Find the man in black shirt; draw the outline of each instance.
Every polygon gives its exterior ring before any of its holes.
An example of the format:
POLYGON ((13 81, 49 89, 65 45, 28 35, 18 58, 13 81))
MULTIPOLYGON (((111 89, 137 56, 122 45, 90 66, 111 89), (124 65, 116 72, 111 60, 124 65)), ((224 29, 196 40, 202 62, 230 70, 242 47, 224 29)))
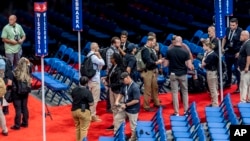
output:
POLYGON ((75 123, 76 131, 76 137, 77 141, 82 141, 87 135, 89 126, 90 126, 91 119, 90 106, 92 106, 94 103, 93 97, 91 93, 86 87, 88 82, 88 78, 84 76, 80 78, 80 86, 73 89, 71 94, 73 102, 72 104, 72 108, 71 109, 73 118, 75 123))
POLYGON ((239 92, 240 74, 240 72, 236 69, 238 68, 238 64, 237 53, 239 52, 241 44, 240 39, 240 35, 242 30, 239 26, 238 28, 238 21, 236 18, 232 18, 230 21, 230 28, 229 26, 226 30, 226 36, 223 38, 222 43, 222 47, 225 52, 224 57, 225 55, 225 60, 227 67, 227 74, 228 78, 226 82, 225 87, 229 87, 231 86, 232 76, 232 67, 234 64, 234 70, 237 81, 237 85, 238 87, 236 91, 234 92, 238 93, 239 92))
POLYGON ((180 88, 182 93, 182 97, 184 108, 184 114, 187 114, 188 104, 188 90, 187 73, 187 69, 193 70, 194 69, 189 54, 186 50, 181 47, 182 45, 182 39, 180 36, 176 36, 175 41, 174 47, 168 50, 166 57, 166 60, 165 65, 169 66, 170 75, 170 79, 172 95, 174 110, 174 114, 172 115, 179 116, 179 111, 178 92, 178 86, 180 83, 180 88))
POLYGON ((240 39, 243 43, 239 52, 238 63, 239 63, 239 67, 241 75, 240 82, 240 102, 250 102, 250 94, 248 90, 249 90, 250 84, 250 70, 250 47, 249 32, 245 30, 241 32, 241 34, 240 39))
POLYGON ((131 129, 131 140, 129 141, 136 141, 136 127, 138 118, 138 114, 140 109, 140 89, 138 85, 132 80, 128 72, 123 72, 121 75, 121 81, 123 81, 124 85, 122 88, 121 94, 118 94, 117 99, 116 97, 115 105, 120 108, 120 109, 116 115, 114 120, 115 122, 114 132, 116 132, 122 123, 123 122, 125 121, 126 117, 128 117, 130 123, 131 129))
POLYGON ((152 98, 154 103, 154 106, 157 107, 161 106, 159 101, 158 94, 158 93, 157 75, 158 75, 157 65, 162 63, 163 61, 163 59, 158 59, 157 61, 157 57, 153 50, 154 45, 155 47, 156 42, 156 38, 152 36, 148 36, 147 42, 144 47, 144 48, 146 48, 141 51, 142 59, 146 66, 146 69, 142 72, 141 73, 141 77, 143 78, 144 88, 144 98, 143 107, 145 111, 154 111, 154 110, 150 108, 150 98, 152 98))

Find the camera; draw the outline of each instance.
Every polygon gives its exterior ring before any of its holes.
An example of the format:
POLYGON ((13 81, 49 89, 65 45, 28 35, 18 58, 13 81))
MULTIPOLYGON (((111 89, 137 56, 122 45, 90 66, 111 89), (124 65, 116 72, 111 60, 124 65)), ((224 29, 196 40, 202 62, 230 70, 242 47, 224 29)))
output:
POLYGON ((20 36, 16 35, 14 36, 14 40, 19 41, 19 37, 20 36))

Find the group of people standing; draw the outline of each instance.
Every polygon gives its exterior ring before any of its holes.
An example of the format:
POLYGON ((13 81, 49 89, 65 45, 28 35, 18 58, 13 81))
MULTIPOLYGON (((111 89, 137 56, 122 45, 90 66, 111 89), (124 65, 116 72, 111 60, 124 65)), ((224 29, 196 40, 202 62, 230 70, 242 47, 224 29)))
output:
POLYGON ((0 120, 2 131, 2 135, 8 136, 8 129, 6 125, 6 121, 5 117, 9 112, 8 106, 10 102, 14 102, 13 103, 15 111, 14 125, 10 129, 18 130, 22 127, 28 127, 29 114, 27 105, 29 92, 21 94, 17 91, 18 87, 18 82, 26 82, 27 86, 31 88, 31 77, 32 65, 30 61, 26 58, 22 57, 22 43, 25 41, 26 37, 25 33, 21 26, 16 22, 18 18, 14 15, 9 15, 9 23, 3 28, 1 36, 2 40, 4 43, 4 53, 0 57, 0 120), (6 100, 8 94, 8 103, 6 100))
MULTIPOLYGON (((145 64, 145 68, 139 72, 144 85, 143 102, 142 106, 145 112, 151 112, 156 110, 150 106, 150 102, 153 102, 154 107, 159 108, 160 106, 164 107, 158 97, 158 89, 157 78, 159 71, 159 65, 169 66, 169 73, 174 111, 173 115, 180 116, 179 108, 178 89, 180 89, 182 96, 184 111, 183 115, 187 115, 188 105, 188 82, 187 78, 188 70, 194 71, 193 60, 193 56, 187 45, 182 42, 182 37, 177 35, 173 36, 172 43, 169 47, 165 57, 162 57, 159 52, 159 45, 156 40, 156 35, 152 32, 149 33, 145 45, 139 47, 127 40, 128 36, 127 32, 123 31, 120 37, 113 37, 111 40, 111 45, 107 50, 105 58, 100 55, 99 48, 97 43, 91 43, 91 51, 86 55, 96 54, 92 56, 93 66, 96 70, 96 74, 93 78, 89 79, 83 76, 80 80, 82 86, 74 89, 72 93, 73 101, 72 110, 72 114, 74 118, 77 130, 77 141, 87 136, 87 131, 91 121, 96 122, 102 121, 100 117, 96 113, 96 109, 100 94, 100 85, 101 81, 107 86, 108 90, 107 107, 107 111, 113 113, 113 124, 106 129, 116 132, 121 124, 127 117, 129 121, 132 133, 131 138, 132 141, 136 140, 135 127, 136 129, 136 123, 140 109, 140 87, 134 82, 138 79, 135 54, 141 49, 141 58, 145 64), (80 114, 76 114, 81 110, 89 115, 89 118, 83 120, 79 118, 80 114), (108 76, 101 80, 100 71, 104 65, 108 76), (79 92, 79 89, 84 89, 85 93, 80 98, 79 94, 84 92, 79 92), (82 102, 78 101, 82 98, 82 102)), ((236 18, 230 19, 230 27, 227 28, 225 37, 222 42, 222 53, 224 54, 228 78, 224 87, 230 87, 232 82, 232 72, 236 75, 237 85, 236 93, 240 93, 240 102, 250 101, 250 96, 248 92, 249 86, 249 68, 250 62, 249 35, 248 31, 243 31, 238 26, 238 22, 236 18), (232 71, 232 65, 234 65, 234 70, 232 71)), ((219 44, 215 34, 215 28, 213 25, 208 27, 208 32, 209 38, 201 41, 205 53, 200 66, 206 69, 206 78, 208 86, 208 90, 211 96, 211 102, 209 106, 219 106, 218 95, 218 84, 219 52, 219 44)))

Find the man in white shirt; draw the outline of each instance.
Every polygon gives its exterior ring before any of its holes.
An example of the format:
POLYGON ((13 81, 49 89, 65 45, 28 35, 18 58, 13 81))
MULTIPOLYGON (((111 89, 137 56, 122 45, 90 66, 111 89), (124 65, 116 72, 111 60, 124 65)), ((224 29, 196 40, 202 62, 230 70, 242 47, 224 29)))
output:
POLYGON ((89 81, 88 85, 89 89, 92 93, 94 101, 94 103, 90 108, 92 118, 92 122, 100 122, 101 120, 96 114, 96 110, 97 104, 100 98, 100 82, 101 84, 100 75, 100 71, 102 67, 103 66, 105 65, 104 61, 101 56, 99 52, 99 47, 97 43, 96 42, 92 42, 90 48, 91 46, 91 51, 89 52, 87 56, 88 56, 92 55, 91 58, 92 62, 93 62, 93 66, 96 71, 96 73, 89 81), (91 54, 95 54, 93 55, 91 54))

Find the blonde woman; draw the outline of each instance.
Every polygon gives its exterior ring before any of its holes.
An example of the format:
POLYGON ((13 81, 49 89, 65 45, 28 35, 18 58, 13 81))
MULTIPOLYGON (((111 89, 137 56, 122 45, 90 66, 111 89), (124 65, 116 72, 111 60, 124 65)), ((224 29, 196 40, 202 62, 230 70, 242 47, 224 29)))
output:
POLYGON ((206 69, 207 81, 211 97, 211 104, 208 106, 218 106, 218 77, 217 73, 218 67, 218 63, 219 59, 217 54, 215 53, 213 49, 214 49, 214 44, 211 43, 210 40, 204 40, 202 41, 203 45, 203 48, 206 52, 204 57, 202 61, 202 67, 204 67, 206 69))
MULTIPOLYGON (((7 136, 8 136, 8 130, 6 124, 5 115, 4 115, 2 110, 2 106, 4 102, 4 96, 6 92, 6 86, 4 81, 1 77, 0 80, 0 100, 1 98, 0 103, 0 126, 2 129, 2 135, 7 136)), ((6 100, 5 103, 7 103, 6 100)))
POLYGON ((19 61, 16 67, 13 72, 14 77, 13 78, 13 88, 14 88, 12 92, 13 102, 15 110, 15 114, 14 125, 10 128, 14 130, 19 130, 21 126, 22 127, 28 127, 28 122, 29 114, 27 105, 28 101, 28 96, 29 92, 28 92, 25 94, 19 94, 15 88, 17 87, 17 81, 24 81, 28 82, 28 85, 31 86, 30 66, 30 64, 29 59, 22 57, 19 61), (21 122, 22 120, 22 124, 21 122))

